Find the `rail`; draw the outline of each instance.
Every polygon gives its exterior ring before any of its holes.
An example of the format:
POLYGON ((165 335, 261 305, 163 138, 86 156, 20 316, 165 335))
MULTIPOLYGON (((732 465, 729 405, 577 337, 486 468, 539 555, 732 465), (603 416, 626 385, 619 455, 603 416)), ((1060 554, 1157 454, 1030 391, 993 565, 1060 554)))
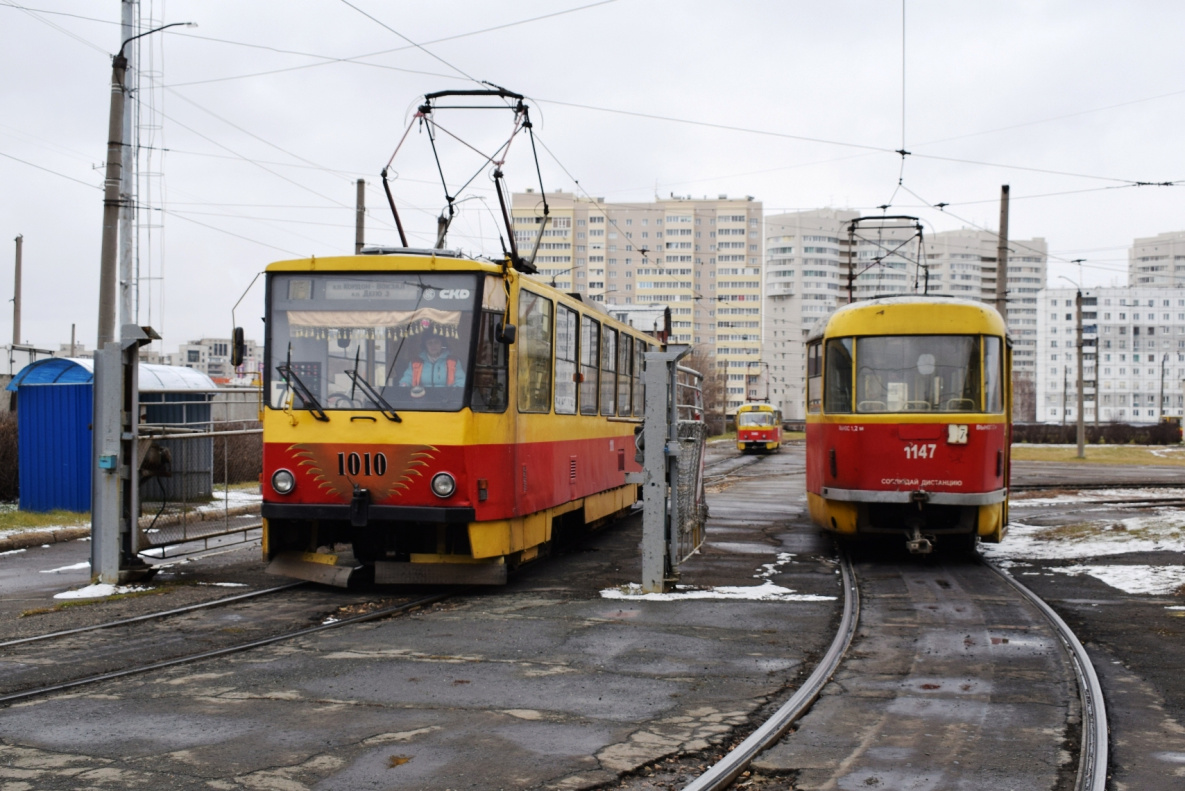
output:
POLYGON ((1068 654, 1077 678, 1082 709, 1082 722, 1079 765, 1074 791, 1105 791, 1108 761, 1108 726, 1102 687, 1092 663, 1084 647, 1061 617, 1039 597, 1002 568, 984 560, 987 565, 1039 609, 1053 625, 1068 654))
POLYGON ((684 791, 719 791, 728 787, 750 764, 756 756, 779 740, 797 719, 801 717, 814 702, 834 674, 852 642, 859 619, 860 598, 852 565, 846 553, 840 556, 843 589, 845 593, 843 615, 835 637, 823 658, 801 687, 762 725, 723 758, 690 784, 684 787, 684 791))

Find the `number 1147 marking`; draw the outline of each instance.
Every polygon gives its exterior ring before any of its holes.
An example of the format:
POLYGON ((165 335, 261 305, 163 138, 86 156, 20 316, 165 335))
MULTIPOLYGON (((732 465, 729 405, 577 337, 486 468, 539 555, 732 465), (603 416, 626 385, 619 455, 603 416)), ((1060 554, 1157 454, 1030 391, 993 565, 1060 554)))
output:
POLYGON ((905 455, 907 459, 931 459, 935 457, 937 444, 933 443, 924 444, 909 444, 904 446, 905 455))

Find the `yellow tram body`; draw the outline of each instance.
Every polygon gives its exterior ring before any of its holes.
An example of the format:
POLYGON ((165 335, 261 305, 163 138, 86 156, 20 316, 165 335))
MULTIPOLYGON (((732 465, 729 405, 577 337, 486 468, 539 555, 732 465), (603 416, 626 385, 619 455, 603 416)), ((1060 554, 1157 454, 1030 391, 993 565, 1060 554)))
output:
POLYGON ((272 572, 341 585, 357 570, 372 571, 378 582, 504 582, 508 570, 545 552, 557 526, 597 525, 628 510, 638 498, 638 486, 625 476, 640 469, 634 459, 633 430, 642 415, 641 360, 654 339, 608 316, 601 310, 504 266, 447 252, 398 250, 388 254, 281 261, 268 267, 268 307, 263 415, 264 453, 264 553, 272 572), (444 336, 456 361, 434 382, 422 381, 424 366, 444 372, 428 354, 428 339, 444 336))

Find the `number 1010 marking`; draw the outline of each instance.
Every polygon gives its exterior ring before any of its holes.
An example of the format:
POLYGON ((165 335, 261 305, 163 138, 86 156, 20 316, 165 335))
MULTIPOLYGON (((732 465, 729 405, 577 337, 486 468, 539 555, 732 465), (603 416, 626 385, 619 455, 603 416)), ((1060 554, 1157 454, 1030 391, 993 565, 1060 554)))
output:
POLYGON ((339 475, 344 475, 348 473, 355 476, 361 474, 368 476, 375 475, 382 477, 387 472, 387 457, 381 452, 373 454, 367 452, 361 454, 354 452, 348 454, 338 452, 338 459, 339 475))
POLYGON ((937 444, 933 443, 927 444, 910 444, 905 446, 904 451, 907 459, 931 459, 935 457, 937 444))

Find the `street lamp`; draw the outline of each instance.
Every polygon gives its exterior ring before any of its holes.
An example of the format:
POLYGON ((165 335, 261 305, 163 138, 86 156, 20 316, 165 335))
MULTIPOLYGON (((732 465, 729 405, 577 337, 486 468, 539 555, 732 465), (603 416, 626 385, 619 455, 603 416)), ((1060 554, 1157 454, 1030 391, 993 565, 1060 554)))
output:
POLYGON ((138 379, 139 347, 159 337, 151 328, 124 323, 119 344, 115 335, 116 256, 118 244, 123 141, 124 81, 128 61, 123 52, 129 42, 174 26, 194 26, 194 23, 171 23, 125 39, 113 60, 108 149, 105 178, 99 297, 99 322, 94 358, 93 450, 91 500, 92 527, 91 566, 93 581, 120 584, 144 572, 144 564, 136 557, 139 503, 138 426, 139 422, 138 379))
MULTIPOLYGON (((1077 359, 1077 458, 1084 459, 1084 438, 1085 434, 1084 421, 1084 376, 1083 329, 1082 316, 1083 298, 1081 285, 1075 281, 1061 274, 1060 279, 1065 279, 1076 286, 1076 337, 1077 359)), ((1098 407, 1096 387, 1096 398, 1095 409, 1097 414, 1098 407)))
POLYGON ((124 80, 128 62, 124 52, 128 43, 144 36, 175 26, 195 27, 196 23, 178 21, 136 35, 126 39, 113 59, 109 124, 109 138, 105 177, 99 294, 99 316, 96 349, 102 349, 105 344, 115 340, 116 269, 123 141, 123 123, 125 95, 124 80))

